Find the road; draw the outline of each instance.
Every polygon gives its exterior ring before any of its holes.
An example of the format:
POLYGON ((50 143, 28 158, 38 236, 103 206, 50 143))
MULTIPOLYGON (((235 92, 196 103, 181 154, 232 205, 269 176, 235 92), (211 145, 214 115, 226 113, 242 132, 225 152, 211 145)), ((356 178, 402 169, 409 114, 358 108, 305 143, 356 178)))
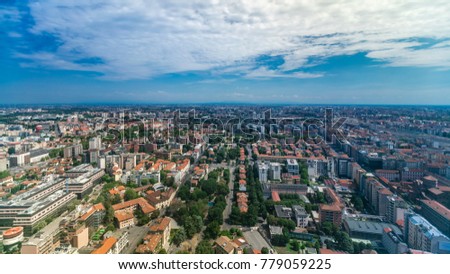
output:
POLYGON ((230 170, 230 180, 228 184, 230 191, 226 198, 226 202, 227 204, 225 209, 223 213, 223 219, 224 221, 222 225, 222 230, 228 230, 231 226, 227 223, 225 222, 228 220, 231 213, 234 194, 235 168, 234 166, 233 166, 229 168, 230 170))
POLYGON ((126 228, 119 231, 128 231, 128 238, 129 242, 127 246, 123 249, 121 253, 124 254, 133 254, 136 248, 141 242, 144 237, 148 234, 149 230, 149 225, 147 225, 140 227, 137 226, 126 228))

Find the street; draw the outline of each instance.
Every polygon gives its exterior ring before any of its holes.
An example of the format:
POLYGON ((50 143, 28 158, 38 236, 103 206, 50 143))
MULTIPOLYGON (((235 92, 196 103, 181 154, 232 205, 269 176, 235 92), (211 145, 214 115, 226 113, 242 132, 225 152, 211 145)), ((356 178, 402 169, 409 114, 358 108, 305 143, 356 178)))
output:
POLYGON ((128 244, 122 251, 121 253, 124 254, 133 254, 136 248, 140 243, 143 238, 148 234, 149 230, 149 225, 146 225, 141 227, 135 226, 131 227, 120 230, 121 231, 126 231, 129 233, 128 236, 129 243, 128 244))

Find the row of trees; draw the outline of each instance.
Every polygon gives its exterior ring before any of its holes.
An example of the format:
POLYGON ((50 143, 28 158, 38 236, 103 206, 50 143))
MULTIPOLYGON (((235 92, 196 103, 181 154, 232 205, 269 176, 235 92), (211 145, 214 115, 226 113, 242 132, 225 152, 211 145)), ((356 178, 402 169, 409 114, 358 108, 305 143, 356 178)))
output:
MULTIPOLYGON (((247 180, 247 184, 246 187, 248 196, 248 211, 245 213, 241 213, 238 207, 234 205, 232 208, 232 211, 230 215, 230 224, 234 224, 248 226, 255 226, 258 220, 258 216, 265 218, 267 217, 267 211, 264 202, 263 194, 259 180, 257 177, 257 172, 256 167, 252 168, 247 166, 247 172, 246 176, 247 180)), ((234 188, 238 189, 239 187, 236 181, 234 188)), ((239 171, 236 168, 237 176, 239 171)))
POLYGON ((346 232, 342 231, 335 225, 329 222, 324 222, 321 227, 322 231, 328 235, 333 237, 335 241, 325 240, 325 243, 329 249, 341 250, 350 253, 359 254, 362 250, 366 249, 370 249, 372 248, 371 244, 367 244, 360 242, 353 242, 352 240, 346 232))

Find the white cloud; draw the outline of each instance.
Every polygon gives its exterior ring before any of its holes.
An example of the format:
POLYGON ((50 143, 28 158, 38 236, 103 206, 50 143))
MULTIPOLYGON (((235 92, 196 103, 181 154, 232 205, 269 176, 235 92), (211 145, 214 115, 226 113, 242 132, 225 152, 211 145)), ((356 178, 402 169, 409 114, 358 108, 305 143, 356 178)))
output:
POLYGON ((369 58, 386 62, 391 66, 413 66, 450 68, 450 50, 446 41, 439 47, 421 48, 422 42, 416 38, 450 39, 450 0, 424 1, 403 1, 375 0, 362 3, 358 0, 311 1, 301 0, 267 1, 241 0, 151 1, 101 0, 97 1, 81 0, 43 0, 29 5, 35 24, 30 31, 35 34, 49 33, 57 37, 61 43, 56 52, 42 52, 19 56, 38 65, 54 68, 95 71, 103 74, 106 79, 143 79, 162 74, 210 70, 214 73, 235 74, 250 78, 283 77, 311 78, 323 75, 298 71, 315 65, 310 59, 324 59, 333 56, 366 52, 369 58), (269 69, 256 63, 255 58, 265 54, 283 56, 285 63, 276 69, 269 69), (81 63, 77 60, 96 57, 103 61, 93 64, 81 63))

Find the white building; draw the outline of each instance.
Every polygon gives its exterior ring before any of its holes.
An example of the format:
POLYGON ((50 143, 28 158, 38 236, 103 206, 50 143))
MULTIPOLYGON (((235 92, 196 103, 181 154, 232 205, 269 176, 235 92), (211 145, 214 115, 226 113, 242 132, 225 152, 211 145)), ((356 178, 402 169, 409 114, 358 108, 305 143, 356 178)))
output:
POLYGON ((307 227, 308 223, 309 214, 306 211, 304 207, 297 205, 292 206, 297 226, 300 227, 304 228, 307 227))
POLYGON ((268 181, 268 177, 269 165, 264 162, 259 162, 258 165, 258 174, 260 183, 267 183, 268 181))
POLYGON ((275 162, 270 162, 272 163, 269 163, 270 168, 269 171, 269 178, 272 180, 281 180, 281 166, 280 164, 275 162))
POLYGON ((299 165, 297 161, 298 160, 292 159, 288 159, 287 162, 287 167, 288 173, 295 174, 293 175, 298 175, 299 173, 299 165))

